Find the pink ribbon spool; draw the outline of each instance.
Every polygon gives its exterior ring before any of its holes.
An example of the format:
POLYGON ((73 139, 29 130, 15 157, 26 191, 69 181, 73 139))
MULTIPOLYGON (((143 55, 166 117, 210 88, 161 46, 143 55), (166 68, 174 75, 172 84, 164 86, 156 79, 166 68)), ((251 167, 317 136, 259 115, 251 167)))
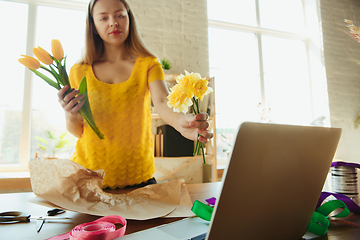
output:
POLYGON ((63 240, 67 239, 74 240, 111 240, 118 237, 125 235, 126 227, 126 221, 123 217, 115 215, 111 215, 109 216, 103 217, 91 222, 78 225, 72 229, 69 233, 64 234, 47 239, 50 240, 63 240), (115 224, 119 223, 123 225, 123 227, 117 230, 115 224))

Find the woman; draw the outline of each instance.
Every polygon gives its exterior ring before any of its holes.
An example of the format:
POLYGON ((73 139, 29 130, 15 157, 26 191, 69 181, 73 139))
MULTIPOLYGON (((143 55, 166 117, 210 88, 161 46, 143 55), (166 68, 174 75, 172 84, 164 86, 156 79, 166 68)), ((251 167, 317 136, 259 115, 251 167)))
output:
POLYGON ((168 90, 164 81, 164 73, 158 60, 146 47, 137 28, 135 18, 129 6, 125 0, 91 0, 88 7, 86 31, 86 51, 83 60, 71 68, 69 77, 71 85, 78 87, 81 79, 86 75, 89 100, 96 124, 105 136, 105 140, 100 140, 83 121, 77 112, 83 104, 83 96, 76 90, 63 97, 68 85, 61 89, 58 94, 59 101, 65 112, 68 131, 78 138, 75 151, 72 160, 92 170, 104 169, 105 173, 103 187, 120 188, 127 186, 142 186, 157 182, 151 177, 155 171, 153 143, 151 127, 150 94, 157 113, 162 119, 180 132, 183 136, 195 141, 199 133, 199 139, 203 144, 213 137, 212 133, 206 130, 209 126, 207 114, 189 115, 174 112, 167 105, 168 90))

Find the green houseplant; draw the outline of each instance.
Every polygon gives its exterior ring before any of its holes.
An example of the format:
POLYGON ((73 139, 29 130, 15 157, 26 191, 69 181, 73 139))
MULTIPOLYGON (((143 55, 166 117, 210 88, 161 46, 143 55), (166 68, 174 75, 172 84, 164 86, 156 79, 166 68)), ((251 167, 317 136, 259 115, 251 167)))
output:
POLYGON ((35 160, 40 158, 49 159, 57 159, 56 153, 60 151, 65 151, 71 146, 73 142, 72 139, 67 136, 67 132, 61 133, 63 134, 58 135, 48 130, 45 133, 45 137, 37 136, 34 137, 38 140, 37 146, 39 147, 35 154, 35 160))
POLYGON ((162 58, 160 61, 163 69, 166 70, 170 70, 172 66, 171 62, 169 62, 171 61, 165 58, 162 58))

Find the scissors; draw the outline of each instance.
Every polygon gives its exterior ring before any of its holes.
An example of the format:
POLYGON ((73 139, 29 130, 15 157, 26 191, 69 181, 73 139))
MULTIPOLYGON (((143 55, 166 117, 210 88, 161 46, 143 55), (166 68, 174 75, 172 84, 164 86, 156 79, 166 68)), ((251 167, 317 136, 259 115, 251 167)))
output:
MULTIPOLYGON (((51 209, 47 211, 47 216, 45 217, 41 216, 40 218, 36 220, 36 224, 37 232, 41 232, 40 231, 47 218, 49 219, 49 217, 57 215, 65 212, 65 210, 54 208, 55 209, 51 209)), ((52 219, 54 219, 53 217, 52 219)), ((59 219, 58 217, 57 219, 59 219)))
POLYGON ((44 224, 45 220, 68 220, 73 218, 67 217, 57 217, 53 216, 64 212, 66 212, 64 210, 60 209, 52 209, 48 211, 47 216, 42 216, 36 217, 32 216, 29 214, 18 211, 13 211, 1 212, 0 215, 0 224, 6 223, 8 223, 30 222, 30 218, 31 219, 41 220, 41 223, 38 227, 37 225, 37 229, 38 233, 40 231, 43 224, 44 224))

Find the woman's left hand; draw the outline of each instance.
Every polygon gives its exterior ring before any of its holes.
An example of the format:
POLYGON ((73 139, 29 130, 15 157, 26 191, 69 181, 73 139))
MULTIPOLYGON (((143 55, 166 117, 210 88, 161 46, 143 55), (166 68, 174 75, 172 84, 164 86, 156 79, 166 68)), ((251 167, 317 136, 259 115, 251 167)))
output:
POLYGON ((213 133, 207 130, 207 129, 210 125, 208 121, 208 114, 206 113, 201 113, 196 115, 192 114, 182 115, 184 116, 180 118, 180 128, 179 130, 182 135, 187 138, 196 141, 197 139, 201 142, 205 144, 213 137, 213 133), (197 138, 198 133, 200 135, 199 138, 197 138))

